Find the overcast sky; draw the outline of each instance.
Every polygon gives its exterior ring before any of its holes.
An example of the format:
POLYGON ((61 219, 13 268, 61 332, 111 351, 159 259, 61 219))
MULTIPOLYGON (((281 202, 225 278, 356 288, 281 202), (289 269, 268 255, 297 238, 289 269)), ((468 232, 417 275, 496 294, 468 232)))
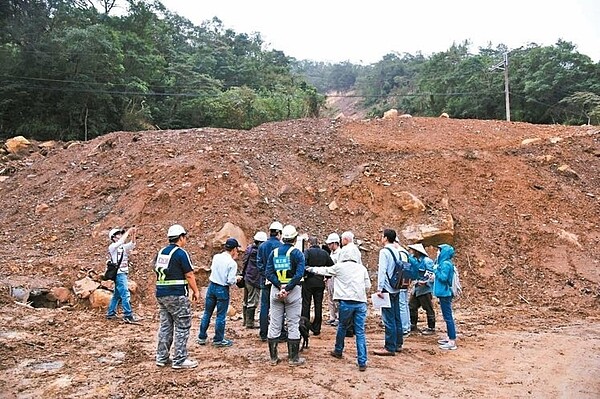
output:
POLYGON ((600 62, 600 0, 465 0, 443 1, 436 0, 394 1, 374 0, 353 2, 346 0, 212 0, 208 1, 180 0, 162 0, 163 4, 169 9, 189 19, 197 25, 216 16, 221 20, 226 28, 231 28, 237 33, 260 33, 268 49, 282 50, 286 55, 301 59, 331 62, 349 61, 353 63, 370 64, 381 60, 384 55, 392 52, 416 54, 419 50, 425 55, 446 50, 455 42, 460 43, 468 39, 473 45, 473 52, 491 42, 494 49, 500 42, 512 49, 532 43, 540 45, 553 45, 560 39, 572 42, 580 53, 590 56, 594 62, 600 62))

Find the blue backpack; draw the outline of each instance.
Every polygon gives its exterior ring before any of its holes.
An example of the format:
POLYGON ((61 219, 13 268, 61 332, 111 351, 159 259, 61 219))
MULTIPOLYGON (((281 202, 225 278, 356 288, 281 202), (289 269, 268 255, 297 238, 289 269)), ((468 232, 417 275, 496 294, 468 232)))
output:
POLYGON ((400 257, 400 259, 396 258, 394 251, 390 248, 386 247, 390 252, 394 261, 394 269, 391 275, 386 273, 389 280, 390 286, 395 289, 405 289, 409 287, 411 281, 418 278, 418 267, 411 265, 409 262, 405 261, 400 257))

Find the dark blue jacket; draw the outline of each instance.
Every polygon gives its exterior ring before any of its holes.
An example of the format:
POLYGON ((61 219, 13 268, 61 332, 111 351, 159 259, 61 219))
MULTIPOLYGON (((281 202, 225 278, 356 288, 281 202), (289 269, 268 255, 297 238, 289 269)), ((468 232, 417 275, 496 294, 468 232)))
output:
MULTIPOLYGON (((286 277, 290 280, 287 282, 281 282, 275 270, 273 261, 274 257, 274 252, 272 251, 269 256, 267 263, 266 273, 266 277, 276 288, 281 289, 282 284, 286 284, 286 291, 289 292, 301 281, 305 271, 305 258, 303 253, 295 247, 290 253, 291 270, 286 272, 286 277)), ((294 246, 290 244, 283 244, 278 250, 278 256, 285 256, 288 250, 294 246)))
POLYGON ((283 245, 281 241, 276 237, 271 236, 267 241, 263 243, 258 247, 257 258, 257 266, 260 276, 260 287, 263 288, 265 287, 266 277, 266 267, 269 256, 274 249, 283 245))

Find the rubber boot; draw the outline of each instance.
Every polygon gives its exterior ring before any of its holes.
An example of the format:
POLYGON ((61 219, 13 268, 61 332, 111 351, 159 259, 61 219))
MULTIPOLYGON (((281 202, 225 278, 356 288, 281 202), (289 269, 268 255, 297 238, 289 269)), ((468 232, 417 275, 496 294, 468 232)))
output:
POLYGON ((435 325, 436 321, 435 316, 431 316, 433 317, 428 316, 427 318, 428 326, 431 330, 435 330, 435 325))
POLYGON ((243 315, 243 326, 247 326, 247 306, 244 305, 243 308, 242 317, 243 315))
POLYGON ((256 329, 257 327, 255 324, 255 316, 256 308, 254 307, 248 307, 247 310, 247 319, 246 328, 252 329, 256 329))
POLYGON ((288 362, 290 366, 299 366, 305 363, 305 359, 300 357, 299 356, 300 339, 294 340, 288 338, 288 362))
POLYGON ((268 339, 269 350, 270 356, 270 363, 272 366, 277 365, 279 361, 278 356, 278 349, 277 351, 278 339, 276 338, 274 339, 268 339))

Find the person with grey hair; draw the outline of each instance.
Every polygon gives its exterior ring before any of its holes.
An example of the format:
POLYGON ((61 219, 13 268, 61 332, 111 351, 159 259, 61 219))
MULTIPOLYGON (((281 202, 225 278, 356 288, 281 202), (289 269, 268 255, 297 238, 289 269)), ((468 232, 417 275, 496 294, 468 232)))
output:
MULTIPOLYGON (((310 328, 315 336, 320 335, 322 322, 322 308, 325 284, 323 276, 308 272, 304 273, 304 280, 302 284, 302 316, 310 320, 311 301, 314 303, 314 319, 310 324, 310 328)), ((334 262, 326 251, 320 247, 317 237, 312 236, 308 240, 310 247, 304 252, 305 260, 306 267, 320 267, 333 266, 334 262)))
POLYGON ((344 347, 344 341, 347 331, 351 326, 354 330, 356 339, 357 359, 359 371, 365 371, 367 367, 367 356, 365 326, 367 313, 367 293, 371 286, 369 275, 366 267, 361 264, 361 253, 357 246, 350 246, 340 253, 339 262, 332 266, 326 267, 307 267, 308 272, 326 276, 334 276, 334 299, 339 301, 339 323, 337 329, 334 350, 329 354, 341 360, 344 347))
POLYGON ((350 250, 354 251, 355 248, 356 250, 355 254, 358 254, 358 263, 362 265, 362 257, 360 251, 358 247, 354 242, 354 237, 355 239, 354 233, 351 231, 346 231, 342 233, 341 238, 341 243, 342 247, 340 252, 340 256, 341 256, 341 252, 350 250))

